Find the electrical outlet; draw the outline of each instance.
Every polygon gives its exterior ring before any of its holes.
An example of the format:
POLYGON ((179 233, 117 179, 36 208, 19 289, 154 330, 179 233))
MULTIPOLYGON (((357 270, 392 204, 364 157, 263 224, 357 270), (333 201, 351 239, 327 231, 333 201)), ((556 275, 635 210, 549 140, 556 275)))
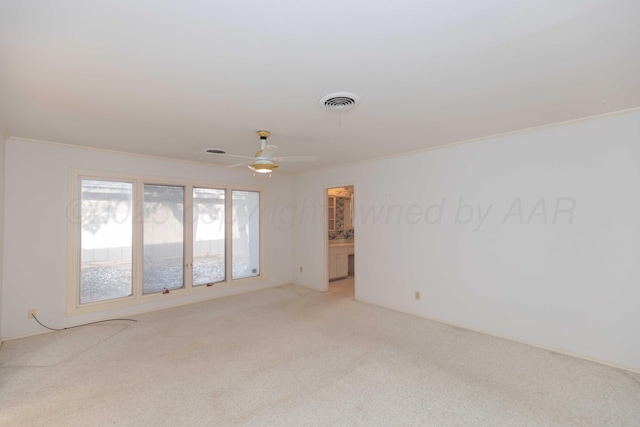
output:
POLYGON ((301 265, 299 269, 300 273, 304 272, 303 271, 303 269, 301 265))
POLYGON ((415 291, 415 300, 420 300, 420 293, 419 291, 415 291))
POLYGON ((37 315, 36 310, 37 309, 29 309, 28 312, 28 319, 34 318, 37 315))

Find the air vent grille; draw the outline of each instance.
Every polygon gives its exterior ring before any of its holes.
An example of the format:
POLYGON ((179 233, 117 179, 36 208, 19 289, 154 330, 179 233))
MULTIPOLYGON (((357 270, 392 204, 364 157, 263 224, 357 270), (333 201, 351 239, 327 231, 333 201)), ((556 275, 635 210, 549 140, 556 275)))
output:
POLYGON ((212 148, 214 149, 207 149, 206 152, 212 154, 226 154, 226 151, 222 149, 212 148))
POLYGON ((352 93, 344 92, 338 92, 336 93, 329 94, 323 97, 319 100, 319 104, 325 109, 331 111, 343 111, 348 110, 354 108, 359 104, 360 100, 358 96, 352 93))

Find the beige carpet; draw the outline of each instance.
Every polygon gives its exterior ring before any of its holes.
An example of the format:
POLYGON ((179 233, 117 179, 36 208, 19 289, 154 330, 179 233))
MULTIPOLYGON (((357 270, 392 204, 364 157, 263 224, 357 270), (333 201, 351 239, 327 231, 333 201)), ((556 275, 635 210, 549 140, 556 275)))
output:
POLYGON ((354 276, 348 276, 347 278, 339 280, 329 282, 329 291, 348 298, 353 299, 355 298, 355 291, 354 287, 355 285, 355 281, 354 276))
POLYGON ((113 322, 4 342, 0 350, 0 426, 118 426, 333 425, 508 425, 640 426, 640 375, 352 301, 339 292, 320 293, 293 286, 286 286, 137 316, 139 323, 113 322))

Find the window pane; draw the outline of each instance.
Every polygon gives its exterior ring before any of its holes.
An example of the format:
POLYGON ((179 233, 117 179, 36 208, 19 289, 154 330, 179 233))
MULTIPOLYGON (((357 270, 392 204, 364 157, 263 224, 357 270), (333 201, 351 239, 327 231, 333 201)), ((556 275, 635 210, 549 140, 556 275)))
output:
POLYGON ((232 278, 236 279, 260 275, 260 270, 259 262, 260 258, 259 249, 260 245, 259 214, 259 201, 260 193, 249 191, 232 191, 232 278))
POLYGON ((193 188, 193 286, 197 286, 224 281, 225 277, 225 190, 200 188, 193 188))
POLYGON ((144 213, 144 228, 143 233, 144 249, 143 293, 150 293, 181 288, 184 286, 184 251, 183 247, 184 235, 183 229, 184 219, 184 187, 176 186, 152 185, 145 184, 143 205, 144 213))
POLYGON ((88 303, 124 297, 132 295, 132 215, 133 187, 132 183, 81 179, 81 229, 80 238, 81 242, 80 267, 80 303, 88 303))

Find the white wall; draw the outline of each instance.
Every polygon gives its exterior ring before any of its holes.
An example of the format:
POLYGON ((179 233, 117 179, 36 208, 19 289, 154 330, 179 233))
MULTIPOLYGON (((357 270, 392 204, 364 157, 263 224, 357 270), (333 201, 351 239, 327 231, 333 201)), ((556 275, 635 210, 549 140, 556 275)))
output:
POLYGON ((2 295, 2 331, 0 336, 5 339, 39 332, 44 330, 32 320, 27 319, 27 309, 36 308, 40 320, 55 327, 61 327, 152 310, 199 300, 289 283, 291 279, 291 228, 278 223, 278 215, 291 204, 291 177, 277 173, 271 178, 260 176, 255 177, 247 169, 232 170, 208 166, 194 162, 184 162, 69 147, 10 138, 6 144, 6 184, 4 288, 2 295), (183 298, 172 298, 159 302, 83 316, 66 317, 65 313, 67 238, 68 174, 69 168, 204 181, 214 184, 243 184, 265 186, 264 201, 268 214, 264 219, 266 238, 266 280, 251 285, 243 284, 230 289, 209 288, 210 292, 203 292, 183 298))
POLYGON ((640 110, 523 132, 445 148, 302 175, 293 184, 294 201, 298 210, 293 235, 293 282, 320 290, 325 288, 324 244, 324 217, 316 212, 324 208, 324 188, 347 183, 355 184, 356 299, 410 313, 640 371, 640 231, 640 110), (414 300, 414 291, 421 292, 421 301, 414 300), (379 217, 365 216, 372 209, 379 217))

